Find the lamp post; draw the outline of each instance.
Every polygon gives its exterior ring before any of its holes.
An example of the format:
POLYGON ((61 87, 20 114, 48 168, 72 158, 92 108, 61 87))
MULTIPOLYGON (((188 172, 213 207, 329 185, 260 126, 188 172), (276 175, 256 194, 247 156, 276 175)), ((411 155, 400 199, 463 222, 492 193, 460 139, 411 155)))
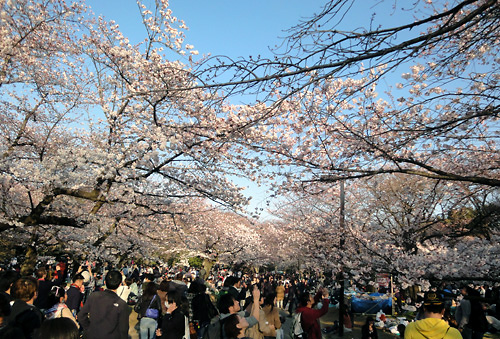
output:
POLYGON ((340 285, 339 306, 339 326, 338 335, 343 337, 344 330, 343 319, 343 315, 345 311, 344 292, 344 282, 343 259, 343 253, 345 241, 345 235, 344 237, 345 229, 345 217, 344 213, 345 203, 344 184, 344 180, 340 180, 340 219, 339 221, 341 234, 340 235, 339 249, 340 257, 341 268, 339 273, 338 280, 340 285))

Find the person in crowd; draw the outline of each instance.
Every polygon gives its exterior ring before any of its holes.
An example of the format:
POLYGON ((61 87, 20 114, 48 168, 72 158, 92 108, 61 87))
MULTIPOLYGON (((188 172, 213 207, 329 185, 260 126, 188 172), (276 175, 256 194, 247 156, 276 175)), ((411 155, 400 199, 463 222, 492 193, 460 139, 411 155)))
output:
POLYGON ((130 305, 134 305, 137 303, 139 296, 140 292, 139 291, 139 286, 137 282, 138 280, 138 278, 130 277, 129 279, 133 280, 130 286, 130 291, 127 302, 130 305))
POLYGON ((225 326, 226 318, 234 314, 237 315, 238 323, 238 328, 243 331, 240 333, 243 337, 247 328, 251 328, 259 323, 260 315, 260 300, 261 295, 258 287, 255 283, 252 288, 252 300, 253 306, 251 307, 250 314, 248 314, 241 310, 239 302, 230 294, 222 295, 219 300, 219 305, 220 319, 222 327, 220 330, 223 335, 225 332, 225 326))
POLYGON ((403 324, 398 324, 397 327, 397 331, 399 332, 399 336, 402 338, 404 338, 404 334, 406 329, 406 326, 403 324))
MULTIPOLYGON (((258 305, 258 313, 259 311, 258 324, 255 326, 249 326, 245 331, 245 337, 253 339, 264 339, 264 333, 270 333, 274 328, 267 322, 264 311, 263 311, 262 307, 264 303, 264 297, 261 293, 258 305)), ((247 298, 244 309, 246 314, 251 314, 254 304, 253 295, 252 297, 247 298)))
POLYGON ((160 298, 162 309, 162 314, 165 314, 167 309, 166 305, 167 299, 167 295, 170 287, 170 283, 167 279, 163 279, 160 283, 158 287, 157 293, 160 298))
POLYGON ((67 296, 65 289, 61 286, 53 286, 50 292, 49 297, 49 304, 52 304, 52 307, 48 308, 45 313, 45 318, 48 319, 59 318, 63 317, 68 318, 75 322, 78 328, 79 326, 73 314, 69 308, 66 304, 67 296))
POLYGON ((41 339, 79 339, 80 335, 79 330, 77 326, 73 321, 68 318, 63 317, 61 318, 56 318, 50 319, 45 321, 37 332, 36 338, 41 339))
POLYGON ((49 300, 49 295, 51 290, 53 286, 61 285, 63 278, 63 274, 56 274, 59 280, 51 280, 47 279, 48 273, 45 267, 40 267, 35 271, 35 275, 38 280, 38 285, 37 296, 33 304, 43 312, 52 306, 49 300))
POLYGON ((468 286, 462 286, 460 291, 463 297, 458 306, 455 312, 455 318, 457 322, 458 328, 462 333, 462 336, 466 339, 471 339, 471 334, 469 329, 466 325, 468 324, 471 311, 471 306, 470 301, 467 296, 472 290, 472 288, 468 286))
POLYGON ((218 315, 218 311, 214 305, 211 301, 209 295, 206 293, 207 287, 201 279, 196 279, 189 288, 193 288, 193 292, 196 293, 191 302, 191 306, 193 313, 193 321, 197 323, 196 330, 198 339, 202 339, 207 329, 210 322, 214 317, 218 315))
POLYGON ((161 339, 182 339, 185 334, 186 317, 181 310, 181 296, 178 291, 170 291, 167 296, 167 310, 166 314, 162 317, 161 322, 161 327, 156 331, 156 335, 161 339))
POLYGON ((25 336, 21 328, 15 326, 11 323, 8 322, 8 318, 11 314, 10 295, 9 297, 4 294, 0 294, 0 338, 5 339, 24 339, 25 336))
POLYGON ((283 306, 285 295, 285 287, 282 281, 279 281, 275 291, 276 293, 276 305, 279 309, 283 309, 284 304, 283 306))
POLYGON ((219 310, 221 313, 220 320, 221 318, 221 335, 224 339, 235 338, 244 338, 246 333, 247 329, 259 324, 260 314, 260 307, 259 302, 261 298, 260 291, 257 285, 255 283, 252 288, 252 307, 249 315, 245 314, 245 312, 240 310, 240 303, 230 294, 223 295, 219 301, 219 310))
POLYGON ((40 310, 33 305, 33 303, 36 297, 37 285, 37 280, 33 277, 22 277, 15 281, 11 288, 11 296, 14 300, 11 309, 11 313, 8 318, 8 322, 22 330, 26 338, 34 338, 35 330, 41 326, 44 318, 40 310))
POLYGON ((427 292, 424 297, 423 309, 424 313, 424 318, 411 323, 406 328, 404 334, 404 339, 418 339, 433 338, 454 339, 458 339, 462 338, 460 332, 456 329, 450 326, 447 322, 442 319, 445 311, 444 302, 440 295, 435 292, 427 292))
POLYGON ((224 331, 223 335, 225 339, 235 339, 239 338, 250 339, 250 338, 245 336, 245 332, 242 330, 245 328, 246 324, 238 314, 230 314, 226 319, 224 325, 224 331))
POLYGON ((290 288, 290 283, 287 279, 284 283, 284 294, 283 309, 287 309, 288 301, 289 292, 290 288))
POLYGON ((0 294, 2 294, 10 301, 14 300, 13 299, 10 294, 11 287, 15 281, 19 279, 20 276, 18 272, 14 270, 5 270, 0 273, 0 294))
POLYGON ((80 266, 79 271, 83 278, 83 296, 82 303, 84 303, 88 297, 90 293, 94 291, 96 287, 96 281, 92 272, 91 268, 91 264, 87 261, 85 265, 80 266))
POLYGON ((184 280, 184 277, 182 272, 180 272, 176 274, 174 279, 170 281, 169 288, 170 291, 175 290, 180 296, 184 296, 187 294, 188 286, 184 280))
POLYGON ((269 331, 263 331, 264 339, 275 339, 277 335, 277 331, 281 328, 281 322, 279 313, 278 309, 275 305, 277 300, 277 296, 274 292, 265 297, 262 309, 264 314, 264 316, 266 323, 269 327, 269 331))
POLYGON ((242 282, 241 278, 237 276, 230 276, 226 278, 228 289, 228 293, 232 295, 234 298, 240 302, 245 299, 245 297, 247 290, 242 282))
POLYGON ((117 290, 117 293, 120 298, 126 302, 127 302, 131 291, 131 286, 133 281, 131 278, 123 277, 122 275, 122 279, 124 278, 122 285, 121 284, 117 290))
POLYGON ((273 293, 275 291, 275 287, 273 285, 273 280, 272 276, 268 276, 270 277, 265 277, 262 286, 263 290, 263 294, 266 295, 273 293))
POLYGON ((63 281, 66 275, 68 268, 66 264, 66 258, 61 258, 61 259, 56 265, 54 269, 54 275, 52 278, 52 280, 58 280, 63 281))
POLYGON ((150 339, 154 338, 156 330, 162 314, 162 309, 161 300, 157 293, 157 286, 155 282, 150 282, 145 285, 142 294, 134 308, 138 315, 140 339, 150 339))
POLYGON ((127 304, 115 293, 122 281, 121 273, 117 270, 110 270, 105 277, 105 282, 106 290, 102 291, 96 291, 90 294, 88 299, 78 314, 77 318, 81 325, 86 336, 93 339, 128 339, 129 321, 129 309, 127 304))
POLYGON ((375 326, 375 320, 370 316, 369 315, 366 319, 365 324, 362 326, 361 331, 361 339, 378 339, 378 335, 377 330, 375 326))
POLYGON ((307 339, 321 339, 322 335, 321 332, 321 328, 319 322, 319 318, 326 314, 328 312, 329 302, 329 296, 328 289, 324 288, 320 288, 317 295, 322 296, 322 305, 321 309, 317 309, 312 307, 318 302, 314 300, 314 297, 307 292, 303 292, 300 298, 300 306, 296 309, 296 313, 301 313, 301 322, 303 330, 307 335, 307 339))
POLYGON ((481 301, 481 295, 479 290, 471 289, 468 293, 468 297, 470 301, 471 309, 470 313, 469 320, 466 326, 468 333, 469 331, 471 339, 482 339, 489 327, 485 312, 486 307, 481 301))
POLYGON ((66 303, 69 308, 72 312, 74 316, 78 313, 82 304, 84 295, 84 285, 83 287, 84 278, 81 273, 76 273, 72 279, 72 283, 67 291, 67 298, 66 303))
POLYGON ((291 317, 294 313, 297 306, 298 291, 297 289, 296 282, 292 280, 289 286, 288 297, 288 309, 289 317, 291 317))

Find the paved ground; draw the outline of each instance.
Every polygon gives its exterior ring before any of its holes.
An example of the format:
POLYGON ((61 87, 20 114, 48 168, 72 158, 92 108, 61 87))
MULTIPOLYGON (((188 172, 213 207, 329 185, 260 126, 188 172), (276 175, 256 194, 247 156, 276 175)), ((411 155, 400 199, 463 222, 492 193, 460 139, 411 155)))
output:
MULTIPOLYGON (((361 332, 360 327, 364 324, 365 318, 359 316, 355 317, 354 326, 353 332, 345 332, 342 338, 347 339, 361 338, 361 332)), ((338 320, 338 310, 331 307, 329 311, 325 316, 321 318, 321 324, 322 328, 333 325, 335 320, 338 320)), ((137 323, 137 314, 132 310, 131 310, 129 326, 129 339, 139 339, 139 336, 135 328, 134 328, 137 323)), ((283 326, 285 338, 283 339, 290 339, 290 329, 292 322, 292 317, 287 317, 285 322, 283 326)), ((379 338, 381 339, 394 338, 395 336, 390 334, 384 333, 381 331, 379 331, 379 338)), ((339 336, 334 334, 329 333, 327 334, 323 334, 323 338, 326 339, 339 338, 339 336)), ((286 317, 288 313, 284 311, 280 311, 280 314, 286 317)))
MULTIPOLYGON (((354 327, 352 332, 344 332, 344 334, 341 338, 339 335, 330 333, 323 334, 323 339, 332 339, 336 338, 351 339, 357 339, 361 338, 361 327, 365 322, 367 316, 359 315, 354 315, 354 327)), ((324 328, 329 326, 333 326, 335 320, 338 320, 338 310, 334 308, 330 308, 328 313, 320 319, 321 327, 324 328)), ((129 338, 132 339, 139 339, 139 335, 134 327, 137 323, 137 315, 131 308, 129 338)), ((283 339, 290 339, 290 329, 292 322, 292 318, 288 316, 283 326, 285 338, 283 339)), ((398 338, 399 336, 384 331, 378 328, 378 339, 389 339, 398 338)), ((484 338, 500 339, 500 334, 490 335, 492 334, 487 334, 484 338)), ((287 316, 289 314, 284 311, 280 311, 281 315, 287 316)))

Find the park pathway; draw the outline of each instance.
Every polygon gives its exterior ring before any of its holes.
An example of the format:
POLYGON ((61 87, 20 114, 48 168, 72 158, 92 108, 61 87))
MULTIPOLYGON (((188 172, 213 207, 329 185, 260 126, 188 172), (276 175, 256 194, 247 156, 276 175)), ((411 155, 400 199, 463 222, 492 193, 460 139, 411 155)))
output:
MULTIPOLYGON (((344 334, 341 338, 339 335, 332 333, 323 333, 323 339, 334 339, 338 338, 349 339, 361 339, 361 328, 366 319, 366 315, 354 315, 354 327, 352 332, 344 332, 344 334)), ((334 308, 330 308, 328 313, 320 319, 321 327, 324 328, 329 326, 333 326, 335 320, 338 320, 338 309, 334 308)), ((131 308, 129 334, 129 339, 139 339, 139 335, 135 327, 137 323, 137 313, 131 308)), ((288 316, 288 312, 280 310, 280 315, 286 316, 286 320, 283 325, 284 339, 291 339, 290 335, 291 331, 290 329, 292 322, 292 318, 288 316)), ((399 336, 384 331, 378 328, 378 339, 390 339, 399 338, 399 336)), ((500 339, 500 334, 487 334, 484 338, 500 339)))

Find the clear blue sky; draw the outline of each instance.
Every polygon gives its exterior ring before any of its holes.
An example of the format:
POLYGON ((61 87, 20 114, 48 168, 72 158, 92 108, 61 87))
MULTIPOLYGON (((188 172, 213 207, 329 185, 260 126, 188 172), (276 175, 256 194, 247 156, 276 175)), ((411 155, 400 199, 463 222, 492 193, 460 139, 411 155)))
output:
MULTIPOLYGON (((170 7, 177 18, 184 20, 189 29, 186 33, 186 43, 193 44, 200 54, 225 55, 235 57, 262 54, 279 42, 278 37, 284 37, 283 31, 298 23, 300 19, 312 16, 320 11, 326 0, 256 0, 252 1, 234 0, 170 0, 170 7)), ((144 38, 144 32, 141 27, 138 9, 135 0, 88 0, 87 4, 91 6, 95 13, 104 15, 107 19, 114 20, 119 24, 123 33, 133 41, 137 38, 144 38)))
MULTIPOLYGON (((186 33, 186 43, 192 44, 200 54, 225 55, 234 58, 242 56, 246 57, 266 54, 269 47, 274 47, 285 34, 283 31, 299 23, 299 21, 308 18, 321 11, 325 0, 256 0, 252 1, 234 0, 170 0, 170 7, 177 18, 184 20, 189 29, 186 33)), ((142 40, 145 36, 140 20, 139 12, 135 0, 90 0, 85 1, 97 15, 101 14, 108 20, 114 20, 118 23, 123 34, 128 37, 132 43, 142 40)), ((266 208, 266 190, 246 181, 238 180, 238 184, 250 187, 244 193, 252 197, 251 204, 248 211, 252 212, 255 208, 266 208)), ((264 211, 263 217, 268 216, 264 211)))

